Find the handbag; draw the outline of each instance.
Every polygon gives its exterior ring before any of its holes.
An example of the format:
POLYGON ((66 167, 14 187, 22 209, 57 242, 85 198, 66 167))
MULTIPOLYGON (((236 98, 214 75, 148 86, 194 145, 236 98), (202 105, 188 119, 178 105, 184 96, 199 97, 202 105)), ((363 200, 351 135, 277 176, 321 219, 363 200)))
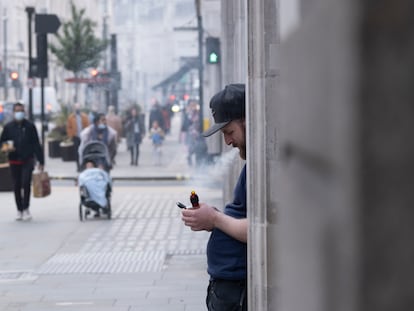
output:
POLYGON ((33 196, 36 198, 40 198, 45 197, 51 194, 51 188, 50 179, 48 173, 45 171, 39 171, 37 172, 33 172, 32 178, 33 182, 33 196))

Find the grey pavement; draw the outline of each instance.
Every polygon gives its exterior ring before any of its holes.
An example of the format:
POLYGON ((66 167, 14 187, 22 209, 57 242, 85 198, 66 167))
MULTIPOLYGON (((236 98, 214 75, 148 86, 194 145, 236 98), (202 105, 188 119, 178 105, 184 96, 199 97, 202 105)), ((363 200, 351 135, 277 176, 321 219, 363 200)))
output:
MULTIPOLYGON (((174 205, 176 201, 188 202, 190 191, 194 189, 199 193, 201 200, 221 206, 222 190, 217 169, 198 170, 187 165, 185 146, 178 143, 178 120, 174 119, 172 134, 167 137, 164 148, 164 161, 162 167, 151 164, 151 143, 146 139, 142 145, 139 167, 129 166, 129 155, 121 142, 117 159, 117 164, 111 174, 115 179, 112 201, 113 219, 91 219, 80 223, 78 216, 79 195, 77 187, 71 182, 52 180, 52 195, 45 198, 32 198, 31 205, 33 220, 29 222, 15 221, 14 199, 11 192, 0 192, 2 215, 0 222, 0 310, 10 311, 87 310, 118 310, 127 311, 150 310, 205 310, 205 296, 208 280, 205 250, 209 234, 205 232, 193 232, 182 224, 180 217, 180 209, 174 205), (160 177, 179 176, 176 181, 165 183, 150 180, 152 176, 156 179, 160 177), (117 177, 141 178, 149 182, 134 182, 116 181, 117 177)), ((64 162, 60 159, 47 159, 46 170, 55 178, 76 177, 74 162, 64 162)))

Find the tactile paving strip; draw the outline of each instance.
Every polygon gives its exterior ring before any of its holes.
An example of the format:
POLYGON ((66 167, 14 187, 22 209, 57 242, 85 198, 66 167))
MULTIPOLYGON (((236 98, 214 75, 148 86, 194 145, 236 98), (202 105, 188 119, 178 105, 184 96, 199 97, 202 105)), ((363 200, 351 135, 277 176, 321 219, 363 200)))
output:
POLYGON ((135 252, 101 253, 74 253, 58 254, 50 258, 41 268, 38 272, 40 274, 54 274, 103 273, 122 273, 145 272, 154 272, 161 271, 165 260, 166 254, 162 251, 149 251, 145 252, 135 252))
POLYGON ((0 271, 0 283, 15 281, 31 281, 36 279, 37 277, 38 276, 30 272, 24 271, 0 271))
POLYGON ((81 250, 83 252, 91 252, 95 253, 104 252, 134 252, 162 250, 170 254, 199 254, 205 253, 206 245, 209 234, 208 232, 193 232, 189 228, 184 226, 181 220, 180 209, 176 207, 174 198, 170 195, 157 195, 154 199, 154 195, 148 194, 141 194, 138 198, 136 194, 131 194, 124 197, 122 203, 122 208, 116 210, 114 214, 114 219, 96 230, 85 242, 81 250))
POLYGON ((132 193, 123 197, 118 208, 114 209, 112 221, 104 221, 84 242, 79 252, 73 253, 57 253, 41 266, 37 273, 42 274, 116 273, 151 272, 161 271, 166 263, 166 257, 176 255, 204 255, 209 232, 193 232, 182 224, 179 208, 175 206, 175 198, 171 193, 154 195, 147 193, 132 193))

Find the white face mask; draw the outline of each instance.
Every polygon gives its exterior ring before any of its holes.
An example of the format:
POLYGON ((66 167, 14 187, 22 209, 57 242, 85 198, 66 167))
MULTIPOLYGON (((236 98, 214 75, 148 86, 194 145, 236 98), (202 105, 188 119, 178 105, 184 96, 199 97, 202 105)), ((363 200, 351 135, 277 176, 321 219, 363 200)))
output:
POLYGON ((24 111, 18 111, 14 113, 14 117, 16 121, 22 121, 24 119, 25 115, 24 111))
POLYGON ((98 127, 100 129, 105 129, 106 127, 106 125, 104 124, 99 124, 98 127))

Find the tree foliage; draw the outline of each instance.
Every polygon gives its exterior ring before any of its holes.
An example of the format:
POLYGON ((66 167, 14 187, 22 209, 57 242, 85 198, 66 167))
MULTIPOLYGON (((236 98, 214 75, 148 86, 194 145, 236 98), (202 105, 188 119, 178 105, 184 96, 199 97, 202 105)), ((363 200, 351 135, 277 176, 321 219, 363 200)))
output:
POLYGON ((85 16, 85 9, 77 9, 73 2, 71 2, 71 20, 63 24, 63 33, 59 32, 55 35, 57 39, 58 45, 50 44, 50 50, 57 58, 66 70, 73 72, 76 77, 79 73, 89 68, 97 66, 102 56, 101 52, 107 47, 108 42, 97 38, 94 33, 94 29, 97 24, 85 16))

